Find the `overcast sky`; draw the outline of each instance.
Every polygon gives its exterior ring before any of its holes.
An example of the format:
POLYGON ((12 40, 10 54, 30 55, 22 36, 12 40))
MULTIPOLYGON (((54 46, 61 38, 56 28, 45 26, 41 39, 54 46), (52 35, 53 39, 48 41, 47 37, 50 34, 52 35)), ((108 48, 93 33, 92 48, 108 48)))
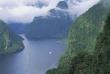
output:
MULTIPOLYGON (((33 17, 40 16, 44 16, 48 15, 48 11, 53 8, 55 8, 58 2, 63 0, 0 0, 0 19, 1 19, 7 23, 9 22, 14 23, 28 23, 33 22, 31 21, 35 18, 33 17), (49 6, 43 6, 45 7, 40 8, 34 5, 38 4, 38 2, 41 2, 49 6)), ((80 15, 85 12, 91 7, 99 2, 101 0, 81 0, 81 2, 79 2, 76 0, 65 0, 68 1, 69 8, 68 13, 69 11, 71 15, 75 14, 80 15)))

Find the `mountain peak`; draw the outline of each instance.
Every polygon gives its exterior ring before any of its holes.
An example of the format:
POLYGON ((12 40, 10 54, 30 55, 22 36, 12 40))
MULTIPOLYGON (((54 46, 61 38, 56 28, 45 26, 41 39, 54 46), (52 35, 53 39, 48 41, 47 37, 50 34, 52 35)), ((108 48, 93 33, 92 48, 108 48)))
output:
POLYGON ((68 4, 64 1, 60 1, 57 5, 56 7, 63 9, 68 9, 68 4))

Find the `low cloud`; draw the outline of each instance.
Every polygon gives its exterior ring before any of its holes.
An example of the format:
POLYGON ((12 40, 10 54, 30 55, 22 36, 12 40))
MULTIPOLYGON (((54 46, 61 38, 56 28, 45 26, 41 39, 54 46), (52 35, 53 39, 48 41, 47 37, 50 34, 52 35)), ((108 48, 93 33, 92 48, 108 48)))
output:
POLYGON ((70 9, 69 8, 70 15, 77 14, 77 16, 79 16, 84 13, 90 8, 97 4, 100 0, 78 0, 80 1, 76 0, 68 0, 68 2, 70 9))
MULTIPOLYGON (((34 17, 39 16, 44 16, 48 15, 48 11, 51 9, 55 8, 58 2, 63 0, 0 0, 0 19, 1 19, 6 22, 9 23, 15 22, 16 23, 29 23, 33 21, 34 17), (44 4, 46 4, 46 6, 44 6, 41 8, 37 7, 37 4, 40 2, 44 4)), ((91 7, 99 2, 101 0, 81 0, 80 2, 76 0, 67 0, 68 6, 69 4, 69 8, 68 13, 69 11, 71 16, 72 15, 77 14, 78 16, 85 12, 91 7)))

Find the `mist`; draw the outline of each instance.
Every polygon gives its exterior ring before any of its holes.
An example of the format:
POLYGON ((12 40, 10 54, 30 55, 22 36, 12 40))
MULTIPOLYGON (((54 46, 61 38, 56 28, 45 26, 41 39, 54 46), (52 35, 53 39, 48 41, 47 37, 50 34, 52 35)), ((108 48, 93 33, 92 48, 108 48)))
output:
POLYGON ((78 0, 80 1, 76 0, 68 0, 69 7, 69 11, 70 15, 78 14, 76 15, 79 16, 87 11, 88 11, 88 9, 92 7, 98 3, 99 2, 101 1, 99 0, 78 0))
MULTIPOLYGON (((63 1, 61 0, 0 0, 0 19, 6 22, 7 23, 29 23, 33 21, 34 17, 42 16, 46 16, 49 15, 48 12, 50 9, 56 8, 57 3, 60 1, 63 1), (38 6, 40 2, 41 3, 45 6, 40 7, 38 6)), ((79 0, 81 1, 75 0, 64 0, 67 1, 69 8, 69 9, 65 11, 68 11, 70 15, 72 15, 76 14, 78 16, 84 13, 90 8, 99 2, 101 0, 79 0)))
POLYGON ((101 0, 103 1, 103 5, 105 8, 110 7, 110 0, 101 0))

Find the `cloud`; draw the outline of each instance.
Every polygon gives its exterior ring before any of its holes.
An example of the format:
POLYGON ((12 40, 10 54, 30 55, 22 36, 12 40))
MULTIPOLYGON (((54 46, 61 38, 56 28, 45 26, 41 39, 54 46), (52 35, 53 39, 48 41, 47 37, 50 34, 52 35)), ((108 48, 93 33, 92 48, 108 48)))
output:
MULTIPOLYGON (((48 15, 48 11, 51 9, 55 8, 58 2, 63 0, 0 0, 0 19, 1 19, 6 22, 9 23, 13 22, 18 23, 29 23, 33 21, 34 17, 39 16, 44 16, 48 15), (44 6, 41 8, 37 7, 37 5, 39 2, 47 5, 48 6, 44 6)), ((91 7, 100 1, 98 0, 81 0, 81 2, 80 2, 76 0, 67 0, 67 1, 69 5, 69 10, 67 11, 69 11, 71 15, 78 14, 76 15, 80 15, 86 11, 91 7)))
POLYGON ((33 20, 35 16, 46 16, 48 11, 53 8, 55 8, 56 4, 61 0, 0 0, 0 19, 1 19, 6 22, 9 23, 9 22, 24 23, 29 23, 33 21, 31 20, 33 20), (39 2, 41 2, 45 4, 46 3, 48 3, 48 6, 45 6, 41 8, 37 7, 37 5, 35 5, 39 2))
POLYGON ((100 0, 79 0, 81 1, 75 0, 68 0, 68 2, 70 9, 69 8, 70 15, 77 14, 77 16, 79 16, 84 13, 90 8, 97 4, 100 0))

